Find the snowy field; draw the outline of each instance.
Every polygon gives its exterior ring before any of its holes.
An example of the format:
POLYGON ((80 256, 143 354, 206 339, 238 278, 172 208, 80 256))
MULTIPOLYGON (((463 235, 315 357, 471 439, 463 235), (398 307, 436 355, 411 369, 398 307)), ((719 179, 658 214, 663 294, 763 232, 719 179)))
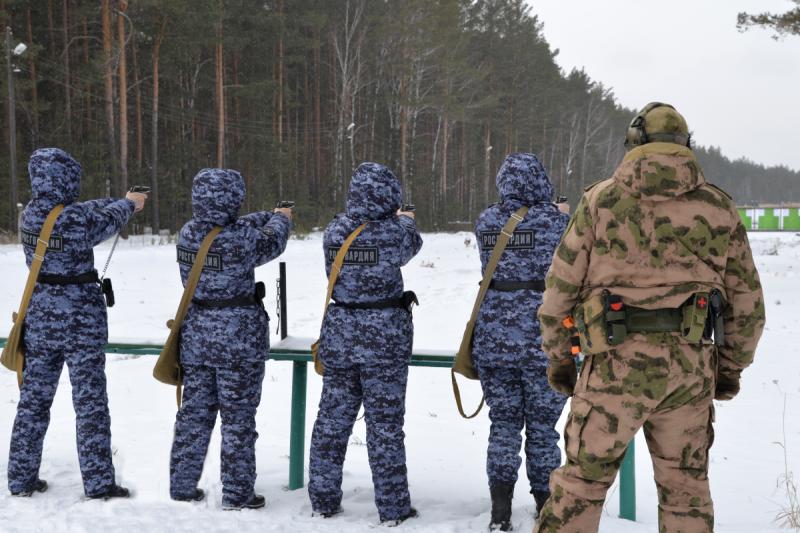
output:
MULTIPOLYGON (((45 444, 41 476, 49 482, 51 489, 30 499, 10 498, 6 491, 6 454, 18 396, 15 377, 11 372, 0 371, 0 532, 35 531, 103 532, 108 531, 223 531, 364 533, 378 522, 366 452, 364 421, 357 422, 345 465, 343 515, 327 520, 312 517, 306 490, 287 491, 291 364, 269 361, 258 422, 258 491, 267 497, 268 507, 260 511, 222 512, 219 476, 219 430, 215 433, 200 485, 211 497, 199 504, 173 503, 168 498, 168 459, 175 411, 174 390, 151 379, 154 357, 109 355, 107 367, 117 481, 134 490, 134 499, 104 503, 84 501, 74 440, 75 430, 68 377, 63 372, 45 444)), ((717 404, 716 441, 712 449, 711 482, 718 533, 782 531, 774 519, 788 501, 779 480, 785 470, 783 439, 788 449, 788 468, 800 476, 800 349, 794 336, 800 324, 800 235, 760 233, 750 235, 766 295, 768 324, 753 366, 744 374, 741 394, 734 402, 717 404)), ((456 412, 446 369, 412 368, 409 380, 406 427, 411 500, 422 516, 403 525, 401 530, 456 533, 485 531, 489 520, 489 501, 484 464, 488 429, 486 410, 475 420, 463 421, 456 412)), ((477 291, 479 278, 478 257, 470 234, 425 234, 423 250, 404 270, 407 287, 416 290, 422 304, 415 312, 415 347, 455 350, 477 291)), ((109 314, 111 342, 161 343, 166 337, 165 321, 173 315, 181 294, 174 248, 133 238, 119 246, 110 269, 118 301, 109 314)), ((318 332, 326 282, 322 265, 321 239, 318 234, 303 240, 292 239, 283 258, 288 264, 289 330, 292 335, 312 337, 318 332)), ((611 488, 600 530, 605 533, 657 532, 656 493, 645 443, 640 434, 637 444, 638 523, 618 520, 618 487, 611 488)), ((0 335, 7 335, 27 272, 18 246, 0 246, 0 335)), ((533 503, 521 470, 514 501, 514 530, 528 533, 533 525, 533 503)), ((257 270, 257 278, 267 283, 274 341, 276 262, 257 270)), ((309 371, 307 423, 307 445, 322 381, 309 371)), ((462 386, 469 408, 481 397, 476 382, 462 386)), ((97 263, 100 268, 111 243, 98 248, 97 263)))

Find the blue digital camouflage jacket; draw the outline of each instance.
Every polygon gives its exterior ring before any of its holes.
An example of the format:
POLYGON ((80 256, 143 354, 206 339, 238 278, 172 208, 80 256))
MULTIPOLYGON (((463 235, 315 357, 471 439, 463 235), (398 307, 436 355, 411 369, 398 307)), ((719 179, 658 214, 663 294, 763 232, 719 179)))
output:
MULTIPOLYGON (((77 203, 82 173, 81 165, 68 153, 55 147, 35 150, 30 159, 29 170, 31 182, 32 198, 22 213, 21 230, 26 262, 30 267, 41 227, 50 212, 58 203, 65 206, 53 229, 40 273, 66 276, 75 276, 95 269, 93 247, 121 230, 134 212, 134 203, 126 199, 100 199, 77 203)), ((107 314, 104 299, 97 283, 58 285, 37 284, 31 300, 25 322, 25 342, 67 346, 74 343, 74 339, 79 338, 83 344, 104 345, 107 341, 107 314)))
MULTIPOLYGON (((241 174, 235 170, 203 169, 194 178, 192 192, 193 217, 181 229, 177 246, 177 257, 182 281, 185 285, 196 254, 202 241, 215 225, 222 226, 209 251, 193 298, 200 300, 223 300, 255 294, 254 269, 278 257, 285 249, 292 225, 286 215, 269 212, 258 212, 238 217, 238 212, 245 197, 245 184, 241 174)), ((191 304, 181 330, 181 363, 231 368, 241 363, 263 361, 268 357, 269 344, 268 319, 265 309, 256 305, 221 308, 202 307, 191 304)))
MULTIPOLYGON (((530 208, 523 221, 519 223, 493 275, 493 280, 510 281, 543 280, 550 266, 553 254, 568 223, 568 216, 560 212, 552 201, 553 187, 541 162, 533 154, 518 153, 507 156, 496 177, 496 184, 501 201, 490 206, 478 217, 475 229, 483 274, 501 230, 513 213, 523 205, 530 208)), ((473 359, 477 365, 497 365, 546 364, 546 358, 541 349, 541 338, 536 314, 542 302, 542 293, 531 290, 504 292, 489 290, 480 310, 474 333, 473 359)))
MULTIPOLYGON (((333 300, 344 304, 372 302, 401 297, 404 291, 401 267, 408 263, 419 251, 422 245, 422 239, 412 218, 395 215, 402 203, 402 190, 400 182, 388 167, 370 162, 359 165, 352 176, 346 204, 346 211, 333 219, 324 232, 323 249, 326 271, 328 275, 337 252, 347 237, 362 223, 368 223, 349 250, 333 292, 333 300)), ((393 363, 410 357, 413 337, 413 328, 410 314, 404 309, 352 309, 330 305, 323 322, 320 350, 320 356, 326 366, 393 363)))

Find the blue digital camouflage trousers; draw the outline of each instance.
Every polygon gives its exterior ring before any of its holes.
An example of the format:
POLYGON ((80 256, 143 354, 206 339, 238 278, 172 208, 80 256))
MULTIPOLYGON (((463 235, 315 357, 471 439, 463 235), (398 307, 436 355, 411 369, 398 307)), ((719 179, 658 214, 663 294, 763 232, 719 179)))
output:
POLYGON ((394 520, 407 516, 410 511, 410 498, 408 487, 403 427, 405 411, 405 398, 408 373, 407 362, 390 365, 356 365, 348 367, 326 367, 323 379, 323 387, 318 414, 312 435, 309 470, 310 479, 308 488, 313 510, 318 513, 332 512, 340 508, 342 497, 342 470, 348 443, 360 406, 364 404, 368 456, 375 493, 375 501, 381 521, 394 520))
POLYGON ((29 491, 38 478, 44 438, 49 424, 51 407, 63 366, 66 361, 72 386, 72 396, 76 419, 77 448, 85 495, 91 497, 103 495, 114 485, 115 477, 111 449, 110 417, 107 402, 105 367, 105 354, 101 348, 86 346, 71 346, 69 352, 63 347, 44 347, 28 342, 23 382, 11 439, 8 468, 8 489, 13 493, 29 491))
POLYGON ((551 389, 548 384, 545 365, 533 364, 519 368, 511 366, 478 366, 478 372, 488 408, 491 424, 487 457, 487 473, 490 486, 516 484, 521 461, 520 452, 522 441, 521 431, 525 429, 525 444, 526 468, 531 490, 547 491, 551 472, 561 464, 561 453, 558 447, 559 435, 555 428, 564 406, 567 397, 551 389))
POLYGON ((260 401, 265 368, 264 362, 242 364, 236 367, 215 367, 200 365, 188 365, 184 367, 184 379, 183 402, 176 416, 175 433, 171 454, 170 473, 170 496, 175 499, 188 498, 194 495, 201 475, 211 435, 219 412, 221 417, 221 478, 223 486, 223 506, 242 506, 253 497, 256 472, 255 444, 258 437, 255 417, 260 401))

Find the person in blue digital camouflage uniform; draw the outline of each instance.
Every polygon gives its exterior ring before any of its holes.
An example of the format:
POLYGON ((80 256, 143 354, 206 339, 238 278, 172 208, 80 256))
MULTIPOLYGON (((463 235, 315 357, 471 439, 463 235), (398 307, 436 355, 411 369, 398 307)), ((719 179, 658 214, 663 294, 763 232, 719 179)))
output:
POLYGON ((178 501, 200 501, 205 493, 197 487, 218 411, 221 417, 222 448, 221 453, 222 504, 225 509, 258 508, 265 506, 265 498, 254 493, 256 474, 255 445, 257 437, 255 417, 259 404, 269 345, 268 317, 256 288, 254 269, 278 257, 285 249, 291 229, 291 210, 284 208, 237 217, 245 195, 245 185, 242 175, 235 170, 203 169, 195 176, 192 191, 193 218, 181 228, 176 253, 184 286, 202 241, 214 226, 222 226, 209 251, 191 304, 181 330, 180 358, 183 369, 183 402, 177 414, 170 466, 170 496, 178 501))
POLYGON ((326 271, 329 276, 334 257, 345 240, 357 227, 366 222, 367 226, 355 240, 347 254, 333 293, 333 300, 323 321, 319 354, 324 365, 323 389, 311 440, 309 493, 314 513, 327 517, 340 513, 342 496, 342 470, 349 438, 360 407, 363 402, 367 431, 367 450, 373 478, 376 502, 381 522, 394 526, 418 514, 410 505, 403 428, 408 367, 412 350, 413 327, 409 301, 411 294, 405 293, 401 270, 420 250, 423 241, 416 228, 413 212, 401 212, 402 189, 399 181, 387 167, 374 163, 363 163, 353 173, 344 213, 337 215, 325 230, 323 243, 326 271))
POLYGON ((498 264, 475 325, 473 356, 488 407, 491 424, 487 457, 487 471, 492 502, 491 530, 511 530, 511 502, 520 464, 521 431, 525 429, 526 470, 532 493, 539 510, 549 495, 548 488, 550 472, 560 465, 561 457, 555 427, 567 397, 552 390, 547 381, 547 359, 541 348, 541 340, 536 313, 542 302, 544 279, 554 252, 568 223, 568 217, 552 202, 553 188, 542 164, 534 154, 517 153, 507 156, 495 180, 501 201, 489 207, 479 216, 475 228, 482 266, 485 270, 500 232, 514 212, 525 205, 531 208, 515 230, 498 264))
POLYGON ((8 486, 12 495, 27 496, 46 490, 48 484, 38 477, 41 462, 43 441, 49 424, 50 410, 64 363, 68 366, 76 421, 77 448, 85 495, 90 498, 129 497, 129 490, 116 485, 111 448, 110 419, 107 399, 104 349, 107 342, 107 313, 94 265, 93 247, 121 230, 135 212, 143 208, 146 195, 128 192, 126 199, 101 199, 78 203, 82 166, 69 154, 57 148, 44 148, 33 152, 29 164, 32 198, 22 213, 21 230, 26 263, 30 266, 42 225, 52 209, 62 203, 65 207, 55 224, 25 320, 24 344, 26 359, 22 386, 11 438, 8 468, 8 486))

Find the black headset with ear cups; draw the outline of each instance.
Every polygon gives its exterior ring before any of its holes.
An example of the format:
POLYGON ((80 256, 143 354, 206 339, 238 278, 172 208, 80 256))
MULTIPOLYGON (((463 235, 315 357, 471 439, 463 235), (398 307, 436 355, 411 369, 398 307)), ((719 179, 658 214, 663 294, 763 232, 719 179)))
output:
POLYGON ((659 107, 668 107, 675 110, 674 106, 659 102, 652 102, 645 107, 642 111, 634 117, 628 128, 624 145, 627 150, 652 142, 668 142, 685 146, 691 149, 691 134, 656 133, 648 134, 646 130, 646 122, 645 117, 651 111, 659 107))

